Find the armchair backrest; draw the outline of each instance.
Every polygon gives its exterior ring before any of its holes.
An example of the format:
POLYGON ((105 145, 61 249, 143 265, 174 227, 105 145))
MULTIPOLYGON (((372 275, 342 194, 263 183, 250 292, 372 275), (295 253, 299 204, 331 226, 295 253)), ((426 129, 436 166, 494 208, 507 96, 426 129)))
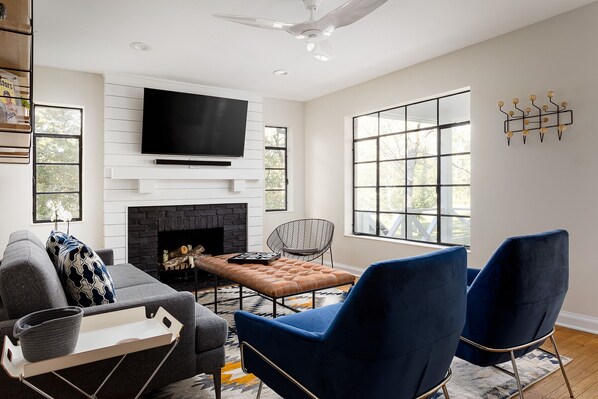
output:
POLYGON ((564 230, 554 230, 548 232, 532 235, 509 238, 499 247, 472 283, 468 292, 467 320, 463 336, 485 346, 497 349, 507 348, 531 342, 549 333, 554 326, 568 289, 568 233, 564 230))
MULTIPOLYGON (((306 249, 313 250, 308 254, 313 256, 314 259, 329 248, 332 242, 334 231, 334 224, 328 220, 320 219, 301 219, 284 223, 278 226, 267 239, 267 245, 272 251, 279 252, 284 252, 284 248, 301 249, 306 249)), ((292 254, 284 253, 284 256, 293 257, 292 254)))
POLYGON ((332 370, 330 380, 326 382, 331 394, 323 397, 379 397, 412 398, 440 383, 445 376, 455 352, 465 319, 466 293, 466 250, 461 247, 455 247, 416 257, 379 262, 370 266, 360 278, 324 335, 327 364, 322 367, 326 370, 332 370))

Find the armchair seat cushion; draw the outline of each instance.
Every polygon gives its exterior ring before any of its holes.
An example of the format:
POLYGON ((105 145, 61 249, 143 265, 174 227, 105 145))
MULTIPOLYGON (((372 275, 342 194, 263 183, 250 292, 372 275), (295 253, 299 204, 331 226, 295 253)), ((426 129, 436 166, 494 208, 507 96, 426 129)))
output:
POLYGON ((291 254, 303 256, 312 255, 317 253, 321 250, 318 248, 293 248, 283 247, 281 251, 291 254))
POLYGON ((338 303, 322 307, 323 308, 314 309, 286 316, 276 318, 275 321, 281 323, 309 332, 318 333, 324 333, 342 306, 342 303, 338 303))

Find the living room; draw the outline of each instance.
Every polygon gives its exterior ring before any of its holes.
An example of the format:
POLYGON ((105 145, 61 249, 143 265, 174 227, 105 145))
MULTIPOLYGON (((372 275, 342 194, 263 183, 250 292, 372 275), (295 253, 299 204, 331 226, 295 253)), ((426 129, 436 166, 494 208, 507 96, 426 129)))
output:
MULTIPOLYGON (((470 91, 471 149, 471 232, 467 258, 468 267, 482 267, 506 238, 564 228, 569 234, 569 289, 556 324, 573 330, 598 334, 597 275, 593 253, 594 200, 598 200, 598 189, 593 182, 598 163, 586 135, 598 124, 596 113, 584 105, 598 90, 598 56, 594 42, 598 37, 598 2, 578 1, 563 5, 555 1, 533 3, 543 17, 531 17, 535 8, 529 4, 522 13, 516 6, 493 5, 496 14, 480 37, 452 28, 461 22, 443 19, 444 5, 399 5, 388 2, 354 25, 340 29, 330 39, 336 46, 336 59, 323 63, 316 60, 284 32, 268 32, 217 19, 219 29, 233 31, 238 42, 234 49, 249 59, 280 46, 293 46, 294 58, 258 68, 268 86, 261 91, 244 82, 241 65, 231 56, 227 70, 186 80, 168 70, 158 70, 166 58, 186 63, 151 39, 165 32, 147 32, 150 23, 156 26, 172 25, 173 35, 188 36, 173 12, 128 32, 126 21, 132 13, 143 15, 143 7, 156 8, 160 5, 57 1, 33 3, 35 32, 33 104, 83 108, 82 220, 70 222, 70 231, 93 248, 113 248, 115 264, 127 261, 127 208, 138 206, 192 205, 247 202, 247 251, 267 251, 266 239, 279 224, 296 219, 320 218, 332 221, 336 227, 333 244, 335 268, 360 275, 373 262, 428 254, 443 247, 437 245, 356 235, 353 230, 353 117, 467 90, 470 91), (196 175, 182 179, 175 177, 189 169, 152 164, 157 157, 140 153, 141 103, 144 87, 172 91, 248 100, 250 110, 245 158, 231 160, 232 166, 223 173, 221 167, 193 167, 196 175), (522 133, 515 133, 508 146, 503 124, 505 117, 496 105, 499 100, 506 102, 505 111, 512 109, 511 99, 517 97, 526 108, 531 94, 537 95, 541 107, 549 90, 555 91, 555 102, 567 101, 576 116, 559 141, 555 127, 549 130, 542 142, 534 130, 523 145, 522 133), (263 137, 258 137, 264 126, 287 127, 289 160, 288 210, 281 213, 264 211, 263 137), (361 78, 343 86, 339 80, 348 78, 335 63, 351 52, 369 56, 368 42, 351 30, 363 23, 371 31, 367 39, 383 41, 391 48, 395 41, 414 41, 404 60, 389 49, 388 66, 361 64, 361 78), (438 44, 427 35, 420 41, 408 32, 396 38, 388 26, 397 23, 397 18, 424 18, 408 12, 426 11, 426 7, 439 7, 428 24, 443 27, 450 38, 438 44), (121 43, 96 37, 107 26, 120 29, 121 43), (95 52, 112 56, 112 65, 89 66, 82 60, 97 59, 95 52), (153 47, 148 51, 135 51, 127 46, 138 39, 153 47), (85 31, 96 38, 87 47, 77 48, 79 41, 91 40, 85 31), (272 69, 288 69, 288 76, 273 76, 272 69), (81 54, 79 68, 75 56, 62 57, 62 51, 81 54), (294 65, 310 64, 309 75, 294 65), (273 47, 256 49, 272 37, 273 47), (146 65, 156 65, 152 74, 146 71, 146 65), (67 39, 79 35, 74 47, 67 39), (339 79, 326 79, 336 73, 339 79)), ((2 164, 0 170, 2 222, 0 226, 0 250, 4 251, 11 233, 24 228, 33 232, 45 243, 53 223, 33 223, 32 165, 2 164)), ((212 19, 215 13, 252 15, 293 21, 305 17, 300 0, 292 1, 260 1, 252 7, 237 1, 208 3, 201 18, 212 19)), ((205 68, 217 69, 209 64, 211 44, 202 49, 205 68)), ((585 397, 598 397, 596 383, 587 383, 585 397)), ((465 16, 473 3, 465 1, 454 6, 465 16)), ((187 1, 179 2, 184 13, 197 10, 187 1)), ((330 10, 344 2, 331 0, 323 9, 330 10)), ((555 376, 561 396, 565 398, 560 374, 555 376)))

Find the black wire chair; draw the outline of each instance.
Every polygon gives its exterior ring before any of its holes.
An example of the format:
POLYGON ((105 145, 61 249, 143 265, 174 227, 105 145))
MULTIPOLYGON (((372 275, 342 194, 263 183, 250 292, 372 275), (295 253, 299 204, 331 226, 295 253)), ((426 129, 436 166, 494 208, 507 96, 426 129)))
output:
POLYGON ((277 227, 270 235, 267 240, 267 244, 271 251, 280 253, 284 257, 309 261, 322 257, 322 264, 323 264, 324 254, 329 250, 332 267, 334 266, 331 246, 334 232, 334 224, 329 221, 321 219, 302 219, 285 223, 277 227))

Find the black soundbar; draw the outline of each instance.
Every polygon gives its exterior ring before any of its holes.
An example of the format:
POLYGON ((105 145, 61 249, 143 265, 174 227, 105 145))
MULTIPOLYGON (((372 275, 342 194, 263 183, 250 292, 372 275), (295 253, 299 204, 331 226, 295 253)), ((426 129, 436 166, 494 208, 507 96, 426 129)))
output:
POLYGON ((216 161, 194 160, 185 160, 163 159, 156 159, 155 163, 158 165, 182 165, 205 166, 231 166, 231 161, 216 161))

